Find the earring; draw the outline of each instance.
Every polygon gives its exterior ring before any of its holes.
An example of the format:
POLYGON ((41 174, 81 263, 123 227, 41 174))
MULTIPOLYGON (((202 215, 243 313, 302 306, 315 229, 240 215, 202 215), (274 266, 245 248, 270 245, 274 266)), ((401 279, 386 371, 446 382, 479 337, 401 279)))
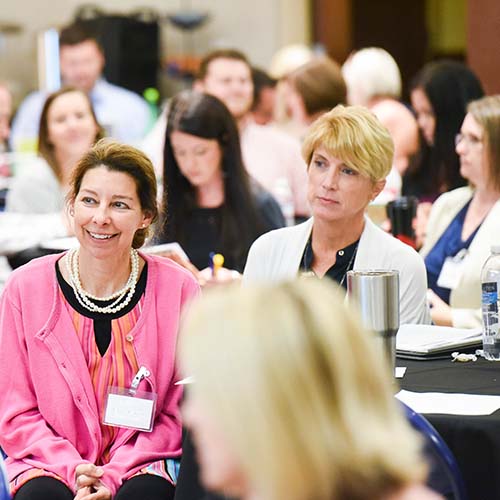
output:
POLYGON ((73 218, 74 214, 74 209, 72 206, 69 210, 69 212, 70 216, 72 216, 73 218))

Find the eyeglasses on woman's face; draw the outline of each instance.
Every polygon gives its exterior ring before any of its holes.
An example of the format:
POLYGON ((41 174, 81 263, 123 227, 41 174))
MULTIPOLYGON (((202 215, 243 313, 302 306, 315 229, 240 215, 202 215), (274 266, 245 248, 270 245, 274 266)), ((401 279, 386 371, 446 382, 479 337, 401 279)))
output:
POLYGON ((469 147, 477 147, 483 143, 483 139, 480 137, 474 135, 468 134, 458 133, 455 137, 455 146, 457 146, 462 142, 469 147))

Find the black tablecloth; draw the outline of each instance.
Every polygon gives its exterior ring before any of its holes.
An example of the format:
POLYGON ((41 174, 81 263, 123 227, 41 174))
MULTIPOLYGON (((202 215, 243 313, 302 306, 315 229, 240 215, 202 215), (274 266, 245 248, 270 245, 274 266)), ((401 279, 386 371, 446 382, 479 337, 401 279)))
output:
MULTIPOLYGON (((434 414, 426 416, 442 436, 455 455, 462 472, 470 500, 500 500, 500 410, 491 415, 481 416, 463 416, 434 414)), ((463 363, 453 362, 449 360, 417 361, 397 360, 397 365, 408 367, 405 376, 399 381, 402 389, 418 392, 433 392, 464 393, 490 395, 500 395, 500 363, 479 359, 475 362, 463 363)))

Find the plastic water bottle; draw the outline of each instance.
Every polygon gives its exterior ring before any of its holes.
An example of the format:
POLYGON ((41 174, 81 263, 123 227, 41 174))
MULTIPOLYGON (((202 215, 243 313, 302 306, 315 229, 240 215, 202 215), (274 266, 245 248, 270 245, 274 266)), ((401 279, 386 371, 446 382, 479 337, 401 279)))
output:
POLYGON ((290 187, 289 183, 286 177, 281 177, 276 180, 274 185, 273 194, 277 201, 280 206, 282 212, 287 226, 294 225, 295 221, 294 217, 295 213, 293 194, 290 187))
POLYGON ((500 245, 495 245, 491 247, 491 254, 483 266, 481 274, 482 298, 483 334, 483 345, 484 357, 489 360, 500 361, 500 343, 499 320, 499 303, 500 281, 500 245))

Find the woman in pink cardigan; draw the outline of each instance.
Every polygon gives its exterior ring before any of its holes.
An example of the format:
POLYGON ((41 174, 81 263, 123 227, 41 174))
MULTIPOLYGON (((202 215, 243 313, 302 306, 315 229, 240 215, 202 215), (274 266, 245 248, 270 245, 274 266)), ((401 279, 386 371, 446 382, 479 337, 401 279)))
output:
POLYGON ((164 499, 173 498, 177 461, 181 451, 181 428, 178 406, 182 391, 174 382, 178 379, 174 360, 180 314, 185 303, 198 293, 198 286, 191 274, 167 259, 144 255, 136 250, 144 243, 149 227, 157 218, 156 181, 152 165, 145 155, 134 148, 102 140, 81 159, 75 169, 68 198, 69 215, 81 246, 62 255, 53 255, 37 259, 15 271, 6 286, 0 302, 0 390, 0 445, 8 456, 6 463, 14 499, 123 500, 139 498, 164 499))

